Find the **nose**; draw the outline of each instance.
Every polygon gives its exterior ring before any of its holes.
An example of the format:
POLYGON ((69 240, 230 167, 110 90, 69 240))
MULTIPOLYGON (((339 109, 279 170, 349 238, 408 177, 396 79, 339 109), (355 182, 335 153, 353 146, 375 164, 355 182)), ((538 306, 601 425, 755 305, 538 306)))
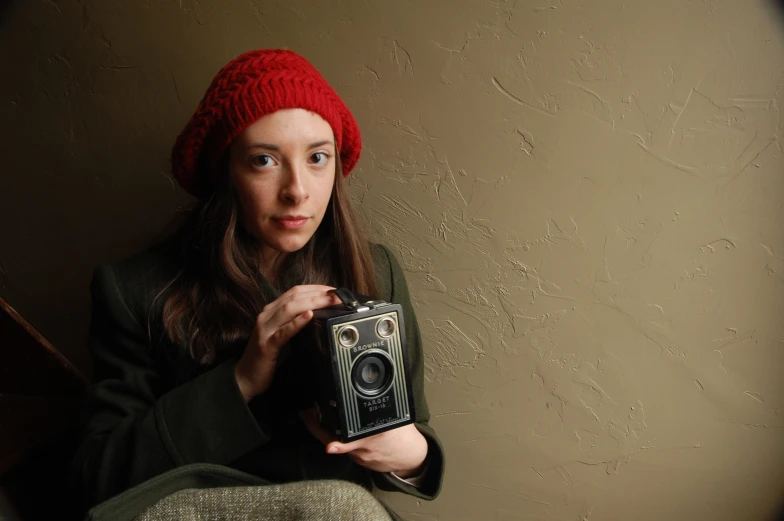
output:
POLYGON ((306 183, 306 165, 296 161, 291 161, 287 166, 280 192, 280 196, 283 201, 294 205, 302 203, 308 198, 308 193, 306 183))

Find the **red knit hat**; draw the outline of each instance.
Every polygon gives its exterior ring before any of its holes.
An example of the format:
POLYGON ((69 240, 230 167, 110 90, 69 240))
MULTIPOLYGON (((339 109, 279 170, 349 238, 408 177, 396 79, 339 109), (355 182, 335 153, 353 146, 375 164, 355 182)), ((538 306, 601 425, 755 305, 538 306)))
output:
POLYGON ((319 115, 332 126, 345 177, 349 174, 359 159, 361 148, 361 138, 358 126, 349 109, 317 70, 304 58, 289 50, 254 50, 241 55, 224 66, 213 80, 194 114, 175 142, 172 152, 172 165, 174 177, 186 191, 198 197, 207 197, 213 190, 216 178, 220 174, 218 162, 233 140, 250 125, 265 115, 287 108, 302 108, 319 115))

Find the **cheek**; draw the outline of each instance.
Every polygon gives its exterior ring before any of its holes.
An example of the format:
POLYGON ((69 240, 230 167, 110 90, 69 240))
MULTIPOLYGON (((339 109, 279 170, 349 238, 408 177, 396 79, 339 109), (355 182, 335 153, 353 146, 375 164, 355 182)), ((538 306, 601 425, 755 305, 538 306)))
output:
POLYGON ((318 196, 322 206, 326 208, 332 196, 334 183, 334 179, 329 179, 319 184, 318 189, 318 196))
POLYGON ((328 185, 322 188, 324 189, 320 192, 321 206, 326 207, 329 203, 332 196, 332 185, 328 185))
POLYGON ((256 221, 269 211, 271 204, 269 197, 269 190, 263 190, 260 186, 246 185, 243 186, 239 185, 236 187, 242 213, 246 221, 256 221))

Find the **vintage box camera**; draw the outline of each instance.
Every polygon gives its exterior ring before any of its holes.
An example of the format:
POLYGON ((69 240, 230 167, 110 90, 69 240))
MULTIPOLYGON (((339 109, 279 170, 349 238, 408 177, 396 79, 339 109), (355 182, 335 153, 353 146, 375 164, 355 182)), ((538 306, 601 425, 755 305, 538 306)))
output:
POLYGON ((415 422, 414 403, 407 354, 403 312, 400 305, 356 295, 343 288, 333 290, 340 298, 343 304, 314 311, 313 319, 290 342, 290 357, 299 369, 300 391, 304 391, 306 396, 303 402, 316 403, 325 429, 343 442, 349 442, 415 422))

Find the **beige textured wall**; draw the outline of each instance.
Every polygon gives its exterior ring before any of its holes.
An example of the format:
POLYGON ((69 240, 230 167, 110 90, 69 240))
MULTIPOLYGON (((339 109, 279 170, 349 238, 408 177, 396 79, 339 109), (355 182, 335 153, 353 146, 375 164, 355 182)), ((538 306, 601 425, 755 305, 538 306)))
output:
POLYGON ((435 427, 442 433, 450 461, 442 497, 432 504, 398 496, 389 499, 411 520, 764 520, 781 497, 784 456, 782 363, 784 359, 784 154, 784 21, 758 1, 398 0, 308 1, 15 1, 0 14, 2 153, 4 164, 0 196, 0 292, 86 372, 87 285, 93 264, 139 250, 187 199, 166 178, 169 148, 218 67, 245 49, 273 46, 290 47, 311 59, 345 98, 362 125, 366 146, 351 187, 371 236, 396 248, 405 266, 426 340, 428 389, 435 427))

